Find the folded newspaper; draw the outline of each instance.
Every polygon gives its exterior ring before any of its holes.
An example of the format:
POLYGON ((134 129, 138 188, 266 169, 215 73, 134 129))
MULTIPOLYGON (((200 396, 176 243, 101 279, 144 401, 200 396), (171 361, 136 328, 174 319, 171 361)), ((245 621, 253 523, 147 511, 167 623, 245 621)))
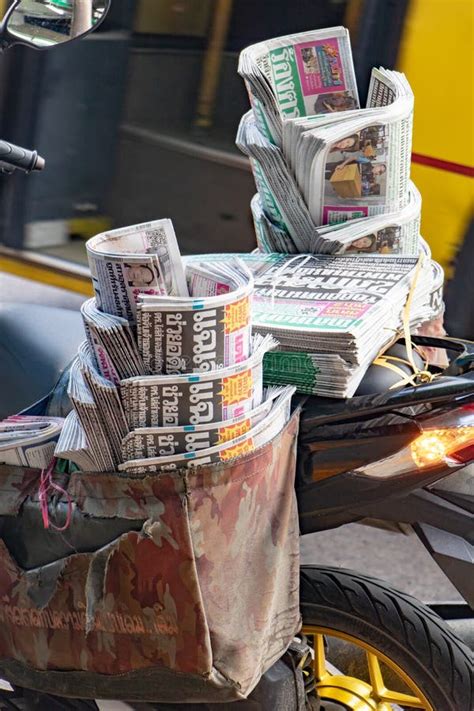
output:
MULTIPOLYGON (((308 253, 335 254, 396 254, 402 256, 411 256, 419 254, 420 248, 424 250, 429 249, 426 242, 420 237, 421 196, 415 185, 410 181, 407 205, 401 210, 372 217, 363 217, 319 227, 314 233, 314 239, 309 246, 308 253)), ((285 231, 273 224, 264 211, 259 193, 251 200, 251 207, 258 247, 261 252, 280 252, 294 254, 296 250, 293 243, 289 244, 289 236, 285 231)))
POLYGON ((243 117, 239 125, 236 141, 236 146, 249 157, 255 180, 262 203, 263 210, 274 224, 280 229, 287 232, 289 236, 289 252, 308 252, 315 238, 315 225, 308 208, 281 150, 273 144, 258 130, 253 112, 249 111, 243 117))
MULTIPOLYGON (((114 447, 109 438, 108 424, 105 417, 103 401, 92 392, 86 381, 81 365, 81 361, 78 357, 71 366, 68 393, 69 397, 81 426, 88 447, 87 452, 94 463, 93 471, 99 471, 106 472, 115 470, 118 462, 114 452, 114 447)), ((81 439, 82 433, 76 432, 78 446, 81 439)), ((114 387, 111 382, 110 387, 114 387)), ((57 456, 60 453, 58 449, 57 456)))
POLYGON ((87 251, 98 308, 105 313, 122 317, 134 325, 136 317, 136 303, 141 294, 156 295, 189 296, 175 233, 171 220, 163 219, 102 233, 87 241, 87 251))
POLYGON ((137 308, 138 344, 147 372, 154 374, 167 374, 190 373, 228 367, 247 359, 250 355, 251 343, 251 298, 253 291, 253 277, 242 262, 236 259, 212 265, 213 273, 203 265, 196 263, 186 272, 191 297, 140 296, 137 308))
POLYGON ((397 211, 374 216, 335 223, 317 228, 317 235, 315 242, 311 245, 310 252, 317 252, 318 242, 321 238, 331 243, 331 253, 338 254, 380 254, 384 255, 393 254, 407 256, 415 256, 419 254, 421 243, 420 229, 421 215, 421 196, 415 185, 410 181, 408 189, 408 200, 406 206, 397 211))
POLYGON ((0 464, 19 466, 41 469, 45 469, 50 463, 53 458, 56 445, 64 422, 63 418, 28 416, 16 415, 0 422, 0 464))
POLYGON ((59 459, 67 460, 76 465, 79 470, 86 471, 99 471, 99 466, 94 457, 83 427, 82 426, 76 411, 72 410, 67 416, 54 452, 54 456, 59 459))
MULTIPOLYGON (((410 173, 414 98, 404 74, 380 69, 372 72, 367 109, 348 119, 301 131, 294 149, 295 157, 293 162, 289 159, 301 191, 315 225, 329 224, 340 219, 341 212, 349 219, 361 215, 368 216, 396 210, 403 208, 407 200, 410 173), (384 93, 379 87, 387 88, 384 93)), ((292 154, 290 145, 287 157, 292 154)))
POLYGON ((91 356, 101 375, 116 384, 124 378, 147 374, 146 369, 131 327, 129 321, 121 317, 102 312, 98 307, 97 300, 93 298, 83 303, 81 310, 85 332, 91 351, 91 356))
POLYGON ((284 121, 284 142, 282 150, 270 142, 259 130, 253 110, 244 115, 240 124, 236 141, 238 147, 249 157, 264 211, 276 226, 287 231, 299 251, 322 250, 325 245, 321 234, 314 244, 311 239, 313 227, 397 210, 404 207, 407 201, 410 169, 413 111, 413 95, 404 75, 382 69, 373 71, 369 92, 369 109, 335 115, 284 121), (382 95, 387 105, 380 104, 382 95), (385 92, 379 90, 383 85, 385 92))
MULTIPOLYGON (((291 255, 254 253, 240 256, 254 274, 255 286, 252 315, 253 329, 262 335, 271 334, 279 341, 279 348, 265 356, 264 380, 267 385, 293 384, 299 392, 334 397, 349 397, 353 395, 368 366, 383 347, 387 345, 402 328, 403 310, 411 293, 409 322, 414 327, 429 311, 434 280, 432 262, 426 258, 386 256, 347 255, 291 255)), ((209 264, 213 255, 206 255, 209 264)), ((217 261, 223 255, 214 255, 217 261)))
POLYGON ((124 437, 122 441, 122 458, 124 462, 133 459, 147 458, 185 453, 210 448, 244 434, 267 417, 270 412, 274 399, 282 393, 282 388, 275 388, 265 389, 261 405, 242 415, 219 422, 206 423, 199 425, 194 425, 136 428, 124 437))
POLYGON ((225 462, 250 453, 256 449, 263 446, 276 436, 283 428, 289 419, 291 408, 291 398, 295 391, 295 387, 286 387, 271 403, 271 407, 264 419, 255 424, 246 432, 208 448, 191 450, 180 454, 175 453, 156 457, 142 458, 126 461, 119 467, 119 471, 129 475, 140 475, 159 472, 164 470, 199 466, 219 462, 225 462))
POLYGON ((121 382, 121 396, 130 430, 141 427, 196 425, 204 423, 219 422, 249 412, 261 403, 263 391, 262 380, 264 355, 278 344, 270 334, 264 337, 258 335, 253 338, 252 353, 249 358, 236 365, 201 373, 172 375, 157 375, 128 379, 121 382))
POLYGON ((328 114, 360 108, 348 30, 342 27, 325 29, 289 35, 264 41, 246 48, 241 52, 238 69, 239 74, 244 78, 261 133, 277 145, 281 145, 283 136, 283 124, 285 120, 315 114, 328 114))

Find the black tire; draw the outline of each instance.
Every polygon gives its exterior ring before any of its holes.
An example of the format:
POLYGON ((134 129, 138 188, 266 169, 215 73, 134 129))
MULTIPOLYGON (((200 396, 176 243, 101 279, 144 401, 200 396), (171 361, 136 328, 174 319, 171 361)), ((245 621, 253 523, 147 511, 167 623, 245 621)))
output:
POLYGON ((470 711, 474 708, 472 655, 469 649, 460 641, 443 620, 428 607, 409 595, 394 589, 384 582, 356 572, 327 567, 311 566, 301 566, 301 609, 304 625, 315 625, 340 631, 367 643, 385 655, 406 672, 427 698, 435 711, 470 711))

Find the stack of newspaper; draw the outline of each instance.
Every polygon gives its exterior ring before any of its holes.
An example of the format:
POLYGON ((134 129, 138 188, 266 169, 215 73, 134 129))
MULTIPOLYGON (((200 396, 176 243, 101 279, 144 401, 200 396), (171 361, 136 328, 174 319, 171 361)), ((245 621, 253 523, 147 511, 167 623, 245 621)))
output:
POLYGON ((360 108, 348 33, 344 28, 338 27, 275 38, 249 47, 240 54, 239 71, 246 83, 252 108, 240 121, 236 143, 249 158, 258 192, 250 202, 260 256, 253 254, 257 290, 254 303, 254 328, 261 333, 274 333, 281 347, 265 357, 265 378, 268 383, 294 383, 301 392, 313 392, 338 397, 353 394, 370 361, 402 327, 401 309, 405 303, 410 307, 409 319, 412 330, 439 333, 443 307, 443 271, 431 258, 429 247, 420 235, 421 197, 410 178, 414 96, 404 74, 374 67, 365 108, 360 108), (264 255, 271 252, 285 253, 283 261, 264 255), (292 256, 299 253, 315 256, 298 262, 292 256))
POLYGON ((0 422, 0 464, 12 465, 43 469, 47 467, 52 460, 58 439, 64 422, 63 418, 28 416, 16 415, 0 422))
POLYGON ((347 30, 339 27, 277 38, 251 46, 241 53, 239 72, 244 77, 253 109, 241 119, 236 144, 249 157, 260 198, 251 202, 260 248, 264 251, 273 251, 329 254, 343 252, 351 242, 357 242, 351 251, 414 255, 418 251, 417 191, 409 181, 414 97, 404 74, 382 69, 373 69, 366 109, 360 109, 347 30), (349 221, 386 214, 390 214, 390 223, 368 224, 366 234, 352 238, 349 232, 341 236, 330 228, 349 221), (373 234, 386 229, 390 230, 378 236, 373 234))
MULTIPOLYGON (((318 227, 313 231, 307 252, 325 254, 392 254, 410 256, 417 255, 422 247, 426 251, 427 244, 420 235, 421 207, 421 196, 415 185, 410 180, 407 205, 399 211, 368 217, 361 215, 357 218, 318 227)), ((293 242, 285 230, 275 225, 266 215, 259 192, 251 200, 251 208, 259 251, 265 252, 280 252, 294 254, 297 250, 293 242)))
MULTIPOLYGON (((267 385, 292 384, 300 392, 331 397, 348 397, 352 396, 371 362, 402 328, 405 308, 410 295, 409 323, 413 328, 430 313, 435 285, 433 264, 429 258, 353 255, 291 255, 254 253, 240 256, 254 274, 255 288, 253 311, 253 329, 263 335, 271 334, 279 341, 279 348, 266 355, 264 363, 264 380, 267 385)), ((207 255, 208 262, 221 259, 222 255, 207 255)))
POLYGON ((278 344, 271 335, 252 335, 252 299, 254 291, 253 274, 241 259, 224 255, 208 264, 207 258, 194 259, 185 270, 170 220, 162 220, 107 233, 91 240, 87 247, 92 259, 96 297, 83 304, 82 312, 87 340, 81 346, 71 369, 68 393, 74 409, 66 419, 54 455, 74 462, 81 470, 118 471, 134 476, 174 468, 228 460, 263 445, 278 433, 288 419, 293 385, 263 389, 263 358, 278 344), (145 283, 145 270, 153 271, 153 283, 145 283))

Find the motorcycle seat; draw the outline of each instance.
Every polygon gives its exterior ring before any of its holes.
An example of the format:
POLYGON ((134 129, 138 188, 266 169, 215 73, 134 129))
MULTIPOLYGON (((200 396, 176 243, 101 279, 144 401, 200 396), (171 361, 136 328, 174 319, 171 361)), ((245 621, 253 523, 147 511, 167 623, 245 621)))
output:
POLYGON ((0 307, 0 419, 17 413, 48 394, 54 387, 61 374, 76 354, 79 345, 84 338, 81 313, 59 308, 29 304, 2 303, 0 307))
POLYGON ((461 376, 446 375, 432 382, 415 387, 407 387, 402 389, 353 397, 345 399, 335 399, 312 396, 308 397, 304 403, 300 429, 303 433, 321 424, 343 421, 356 420, 361 420, 382 415, 387 412, 402 408, 425 404, 444 404, 463 398, 470 401, 474 398, 474 370, 461 376))

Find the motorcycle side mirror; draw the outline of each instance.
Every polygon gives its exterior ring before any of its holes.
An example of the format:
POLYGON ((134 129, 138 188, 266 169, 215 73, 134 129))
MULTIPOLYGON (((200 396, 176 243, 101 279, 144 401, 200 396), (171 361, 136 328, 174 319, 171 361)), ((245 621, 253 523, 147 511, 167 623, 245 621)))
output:
POLYGON ((111 0, 14 0, 7 12, 0 26, 0 43, 3 50, 15 44, 23 44, 38 49, 46 49, 59 44, 63 44, 85 36, 97 28, 105 18, 110 8, 111 0))

